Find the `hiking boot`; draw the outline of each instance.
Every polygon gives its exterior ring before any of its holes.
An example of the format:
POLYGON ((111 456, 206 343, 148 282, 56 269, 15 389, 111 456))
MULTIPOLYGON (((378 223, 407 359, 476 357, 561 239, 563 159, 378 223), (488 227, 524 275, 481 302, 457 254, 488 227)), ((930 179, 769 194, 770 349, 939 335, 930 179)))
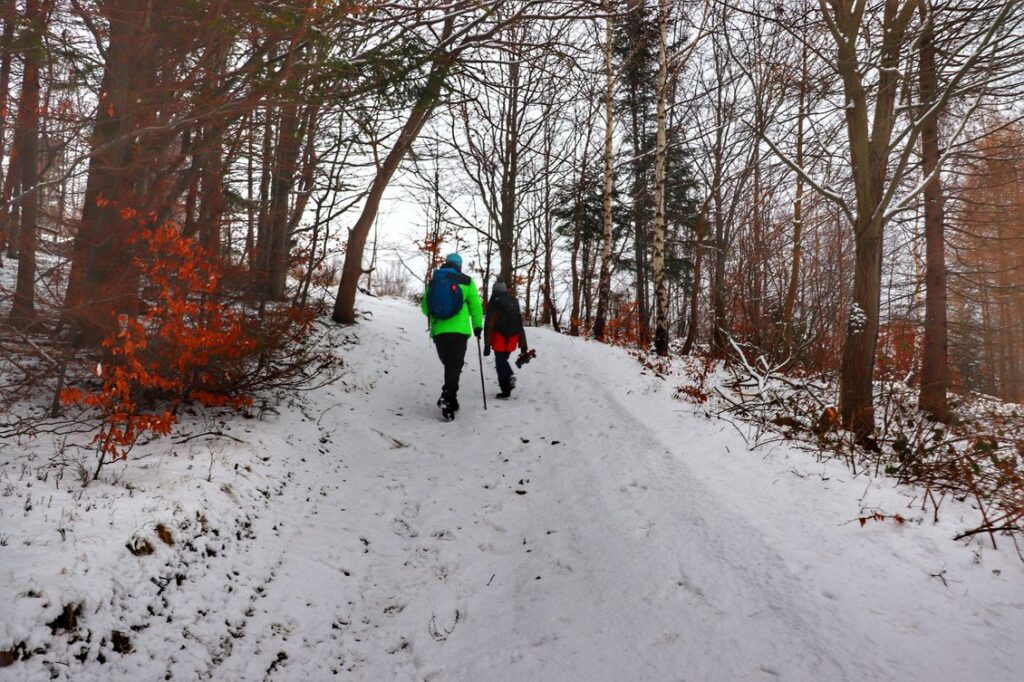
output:
POLYGON ((495 396, 500 399, 505 399, 509 398, 514 387, 515 386, 514 379, 509 382, 499 382, 500 392, 495 396))
POLYGON ((454 419, 455 413, 458 409, 458 403, 454 396, 443 390, 441 397, 437 400, 437 406, 441 409, 443 417, 445 421, 450 421, 454 419))

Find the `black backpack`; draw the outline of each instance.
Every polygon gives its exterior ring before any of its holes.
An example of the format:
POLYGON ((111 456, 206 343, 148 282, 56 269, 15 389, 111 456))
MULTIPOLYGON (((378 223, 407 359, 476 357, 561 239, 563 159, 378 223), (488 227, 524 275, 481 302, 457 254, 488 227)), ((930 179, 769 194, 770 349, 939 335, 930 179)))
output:
POLYGON ((509 295, 501 295, 493 297, 494 312, 497 316, 494 329, 497 332, 506 337, 511 337, 519 334, 521 326, 521 314, 518 300, 509 295))

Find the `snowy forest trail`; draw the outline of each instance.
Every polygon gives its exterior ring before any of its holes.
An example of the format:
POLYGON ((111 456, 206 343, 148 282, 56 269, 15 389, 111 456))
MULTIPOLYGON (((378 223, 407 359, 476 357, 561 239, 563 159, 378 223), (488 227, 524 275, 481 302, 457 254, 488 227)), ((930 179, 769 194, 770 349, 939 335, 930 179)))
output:
MULTIPOLYGON (((624 352, 539 330, 530 330, 539 358, 522 370, 514 397, 482 409, 474 343, 470 345, 456 422, 443 423, 434 404, 442 373, 418 311, 402 301, 374 301, 351 358, 360 378, 333 402, 321 396, 317 415, 320 447, 294 441, 294 453, 306 453, 293 481, 310 499, 301 522, 261 546, 270 575, 252 624, 217 668, 282 679, 322 678, 328 672, 365 680, 478 680, 1015 679, 1023 664, 1024 604, 1019 572, 997 579, 978 566, 979 585, 945 587, 917 565, 934 548, 932 537, 912 538, 903 550, 895 529, 842 527, 828 514, 852 501, 847 487, 828 493, 826 479, 791 476, 773 491, 762 458, 744 450, 742 440, 725 425, 698 418, 624 352), (817 510, 822 520, 801 516, 827 499, 832 504, 817 510), (889 539, 863 542, 873 532, 889 539)), ((812 464, 813 458, 799 452, 779 472, 812 464)), ((489 394, 496 392, 492 361, 484 371, 489 394)), ((969 551, 948 543, 963 555, 962 570, 973 570, 969 551)))
MULTIPOLYGON (((519 372, 513 398, 482 405, 475 342, 470 341, 456 421, 444 423, 436 406, 443 374, 419 309, 403 299, 367 299, 358 326, 325 328, 344 366, 334 383, 259 403, 248 417, 194 414, 176 439, 151 441, 86 489, 32 475, 32 450, 0 467, 0 603, 0 640, 23 643, 29 658, 0 669, 0 681, 214 680, 519 681, 943 680, 1016 681, 1024 677, 1024 566, 1007 541, 995 552, 982 536, 965 546, 950 539, 977 522, 977 510, 947 499, 938 522, 920 508, 919 491, 861 475, 784 444, 750 451, 736 425, 712 418, 673 394, 687 380, 679 366, 659 377, 621 349, 540 329, 528 330, 537 358, 519 372), (78 623, 57 627, 54 620, 65 604, 78 605, 78 623), (128 553, 138 540, 148 542, 148 553, 128 553), (878 512, 884 520, 857 521, 878 512)), ((498 391, 492 358, 483 366, 489 397, 498 391)))

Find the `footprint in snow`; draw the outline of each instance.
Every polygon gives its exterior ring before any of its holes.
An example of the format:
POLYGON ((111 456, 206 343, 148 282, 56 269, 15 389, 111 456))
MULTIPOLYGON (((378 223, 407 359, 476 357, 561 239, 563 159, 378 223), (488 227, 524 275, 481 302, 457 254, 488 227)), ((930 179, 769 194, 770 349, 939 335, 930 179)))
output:
POLYGON ((386 652, 390 655, 396 654, 401 651, 406 650, 411 646, 408 640, 401 636, 397 644, 387 649, 386 652))
POLYGON ((410 538, 414 538, 418 537, 418 533, 413 529, 409 525, 404 519, 399 518, 395 518, 392 525, 395 533, 401 537, 410 538))
POLYGON ((420 506, 418 502, 407 502, 403 507, 402 512, 402 516, 406 518, 413 519, 417 517, 420 510, 420 506))

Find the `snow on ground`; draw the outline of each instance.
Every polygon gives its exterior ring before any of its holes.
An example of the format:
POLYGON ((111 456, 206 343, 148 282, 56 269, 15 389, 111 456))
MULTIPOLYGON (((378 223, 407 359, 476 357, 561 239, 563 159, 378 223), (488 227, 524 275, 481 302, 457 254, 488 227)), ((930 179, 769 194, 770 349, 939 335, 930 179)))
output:
MULTIPOLYGON (((1007 542, 995 552, 980 539, 967 546, 949 539, 975 519, 969 506, 944 504, 938 524, 914 509, 914 494, 785 447, 751 453, 732 425, 700 417, 691 405, 672 399, 675 383, 649 375, 624 351, 538 329, 530 333, 539 357, 521 371, 514 399, 481 405, 474 345, 463 377, 462 410, 454 423, 441 422, 435 405, 442 374, 418 309, 403 300, 366 301, 367 319, 355 329, 338 332, 339 353, 349 365, 341 382, 288 400, 258 419, 187 423, 180 437, 218 430, 240 440, 205 435, 182 443, 158 441, 84 491, 67 469, 58 489, 41 443, 0 448, 0 650, 23 640, 31 658, 0 669, 0 680, 68 679, 363 680, 1020 680, 1024 673, 1024 566, 1007 542), (71 635, 47 626, 69 602, 83 605, 71 635), (865 510, 904 515, 909 523, 856 522, 865 510), (154 553, 135 557, 124 545, 146 538, 154 553)), ((497 392, 491 361, 485 369, 489 395, 497 392)))

